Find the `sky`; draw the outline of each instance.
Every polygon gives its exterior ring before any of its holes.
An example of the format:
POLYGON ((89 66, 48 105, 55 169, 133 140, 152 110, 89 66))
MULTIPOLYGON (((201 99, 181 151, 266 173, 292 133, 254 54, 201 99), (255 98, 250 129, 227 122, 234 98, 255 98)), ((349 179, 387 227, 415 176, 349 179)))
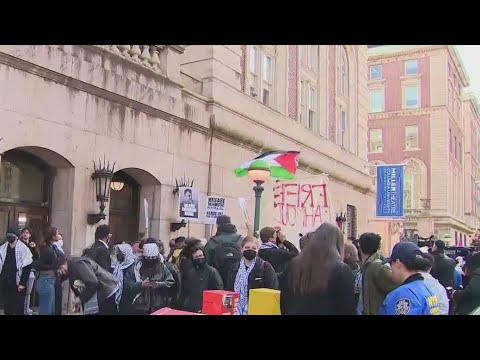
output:
POLYGON ((480 99, 480 45, 455 45, 459 53, 463 63, 466 69, 466 72, 470 80, 470 87, 465 90, 469 91, 473 91, 479 101, 480 99))

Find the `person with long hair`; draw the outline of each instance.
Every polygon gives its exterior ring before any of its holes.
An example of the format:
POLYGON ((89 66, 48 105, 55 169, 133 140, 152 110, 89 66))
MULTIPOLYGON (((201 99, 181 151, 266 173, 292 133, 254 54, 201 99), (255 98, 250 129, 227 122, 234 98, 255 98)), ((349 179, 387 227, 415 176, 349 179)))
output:
POLYGON ((282 315, 355 315, 354 279, 351 269, 342 260, 344 256, 344 246, 343 235, 338 227, 331 223, 324 223, 315 231, 308 235, 308 243, 301 253, 292 259, 280 278, 280 303, 282 315))
POLYGON ((239 295, 239 300, 235 315, 248 315, 248 298, 250 289, 263 288, 278 289, 278 279, 274 269, 271 264, 258 257, 258 250, 259 246, 257 240, 251 236, 247 236, 241 243, 242 258, 232 266, 227 275, 227 279, 225 289, 237 292, 239 295))
POLYGON ((37 282, 36 290, 39 302, 39 307, 38 311, 39 315, 54 315, 56 310, 55 308, 56 292, 56 277, 53 269, 54 263, 58 256, 53 247, 53 243, 57 241, 58 233, 58 229, 54 227, 49 227, 45 233, 44 238, 39 251, 39 259, 35 262, 34 267, 39 273, 39 276, 37 282))

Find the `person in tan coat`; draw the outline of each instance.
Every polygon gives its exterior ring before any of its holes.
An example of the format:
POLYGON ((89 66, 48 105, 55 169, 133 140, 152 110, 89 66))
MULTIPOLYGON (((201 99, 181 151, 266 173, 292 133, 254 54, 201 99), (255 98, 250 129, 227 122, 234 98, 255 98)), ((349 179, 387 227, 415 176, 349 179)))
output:
POLYGON ((388 265, 383 264, 379 250, 381 241, 381 236, 374 233, 363 233, 359 239, 359 248, 362 261, 361 271, 360 296, 357 311, 358 314, 367 315, 378 315, 380 308, 388 294, 400 285, 393 279, 391 270, 388 265))

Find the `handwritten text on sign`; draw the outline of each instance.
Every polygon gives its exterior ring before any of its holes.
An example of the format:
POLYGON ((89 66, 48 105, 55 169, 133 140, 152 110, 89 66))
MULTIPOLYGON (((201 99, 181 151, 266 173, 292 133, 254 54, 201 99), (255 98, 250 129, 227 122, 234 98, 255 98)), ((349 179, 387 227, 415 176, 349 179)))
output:
POLYGON ((327 194, 327 184, 290 183, 280 183, 274 187, 274 206, 276 214, 276 221, 285 226, 301 226, 305 228, 315 227, 320 225, 325 221, 330 221, 330 212, 327 194))

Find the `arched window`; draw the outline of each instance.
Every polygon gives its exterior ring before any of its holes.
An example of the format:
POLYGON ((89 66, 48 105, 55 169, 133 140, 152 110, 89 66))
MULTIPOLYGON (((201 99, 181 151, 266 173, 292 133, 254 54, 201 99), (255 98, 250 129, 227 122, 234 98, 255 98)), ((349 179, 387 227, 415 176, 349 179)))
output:
POLYGON ((426 193, 425 184, 426 186, 426 167, 424 163, 420 160, 416 159, 410 159, 405 161, 404 178, 404 209, 421 209, 421 199, 425 197, 426 193))
POLYGON ((347 53, 345 48, 342 44, 341 46, 339 46, 337 67, 338 65, 337 75, 338 91, 340 95, 347 97, 349 94, 349 66, 347 53))

